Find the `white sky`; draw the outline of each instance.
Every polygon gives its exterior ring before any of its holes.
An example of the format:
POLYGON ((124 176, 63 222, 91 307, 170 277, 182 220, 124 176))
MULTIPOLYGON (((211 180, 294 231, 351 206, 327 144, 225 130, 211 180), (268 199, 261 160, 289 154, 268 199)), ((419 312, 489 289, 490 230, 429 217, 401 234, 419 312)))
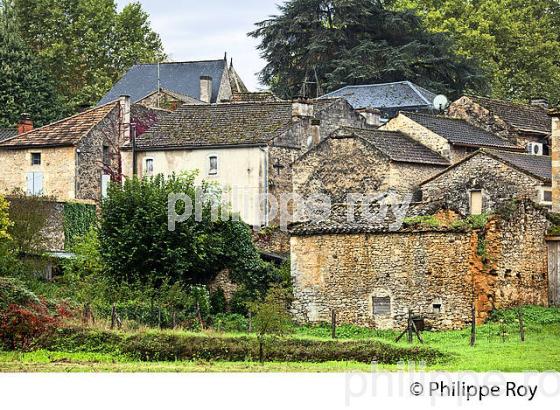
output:
MULTIPOLYGON (((277 6, 282 0, 183 0, 138 0, 150 15, 152 27, 161 36, 165 50, 171 61, 186 61, 222 58, 227 50, 228 58, 233 58, 235 68, 250 90, 256 90, 263 87, 258 81, 256 74, 264 67, 265 63, 260 57, 256 47, 258 42, 246 35, 254 29, 254 23, 265 19, 271 15, 278 14, 277 6)), ((132 0, 116 0, 120 9, 132 0)))

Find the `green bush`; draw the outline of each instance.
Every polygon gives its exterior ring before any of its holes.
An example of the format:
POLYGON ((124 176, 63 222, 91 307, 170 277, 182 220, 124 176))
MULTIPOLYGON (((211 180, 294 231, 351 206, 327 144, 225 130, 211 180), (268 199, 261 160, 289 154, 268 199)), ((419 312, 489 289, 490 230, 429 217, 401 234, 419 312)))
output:
POLYGON ((433 215, 427 215, 425 216, 417 216, 413 217, 405 218, 403 223, 407 227, 431 227, 433 228, 441 226, 441 222, 433 215))
MULTIPOLYGON (((41 348, 58 351, 112 353, 122 354, 132 359, 147 361, 205 360, 210 361, 257 361, 259 354, 259 344, 256 337, 245 336, 235 337, 227 336, 223 337, 174 332, 149 332, 128 334, 104 331, 92 331, 80 329, 58 329, 53 337, 43 341, 41 348)), ((429 364, 447 360, 448 356, 437 350, 425 347, 401 347, 373 340, 343 341, 323 341, 307 339, 285 338, 277 338, 274 343, 270 343, 266 351, 266 360, 278 362, 304 362, 355 361, 365 363, 377 362, 394 365, 400 361, 425 361, 429 364)))
POLYGON ((553 324, 560 324, 560 308, 555 307, 527 306, 523 306, 525 307, 517 308, 501 309, 493 311, 489 321, 494 322, 504 321, 506 323, 517 323, 519 309, 522 309, 525 324, 529 326, 539 326, 553 324))
POLYGON ((39 303, 39 299, 35 294, 28 290, 20 280, 13 278, 0 277, 0 309, 5 309, 10 305, 18 305, 22 306, 39 303))
POLYGON ((247 318, 242 315, 238 314, 222 314, 224 313, 215 315, 212 319, 212 328, 219 331, 228 332, 246 332, 248 329, 248 322, 247 318))

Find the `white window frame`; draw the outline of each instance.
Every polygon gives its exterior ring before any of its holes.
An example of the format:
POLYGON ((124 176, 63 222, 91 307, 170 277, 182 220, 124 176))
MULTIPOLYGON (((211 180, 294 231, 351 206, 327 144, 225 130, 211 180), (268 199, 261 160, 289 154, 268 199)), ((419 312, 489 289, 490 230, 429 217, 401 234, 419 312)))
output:
POLYGON ((26 191, 29 196, 40 196, 44 195, 44 176, 43 172, 27 172, 27 187, 26 191))
POLYGON ((214 177, 218 175, 219 173, 219 163, 220 163, 218 154, 214 153, 208 155, 208 160, 207 164, 208 166, 208 170, 207 175, 210 176, 214 177), (215 171, 214 173, 211 164, 212 166, 212 158, 216 158, 216 166, 215 171))
POLYGON ((155 172, 154 173, 155 167, 155 159, 152 157, 148 157, 144 159, 144 173, 143 171, 144 176, 150 177, 154 176, 155 172), (152 165, 152 167, 151 172, 148 172, 148 162, 151 161, 152 165))
POLYGON ((30 155, 30 162, 32 167, 37 167, 42 165, 43 161, 42 153, 40 152, 31 152, 30 155), (39 164, 35 164, 33 161, 34 154, 35 155, 39 155, 39 164))
POLYGON ((546 206, 552 206, 552 198, 551 201, 545 201, 544 194, 545 196, 545 192, 550 192, 552 196, 552 188, 546 187, 540 187, 539 190, 539 200, 541 205, 546 206))

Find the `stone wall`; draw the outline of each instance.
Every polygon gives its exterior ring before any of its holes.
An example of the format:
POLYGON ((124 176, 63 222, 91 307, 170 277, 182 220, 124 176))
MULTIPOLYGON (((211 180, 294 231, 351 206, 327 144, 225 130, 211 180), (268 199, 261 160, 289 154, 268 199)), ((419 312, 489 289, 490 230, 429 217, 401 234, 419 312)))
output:
POLYGON ((483 212, 491 212, 495 210, 502 204, 516 197, 527 197, 539 202, 538 192, 542 182, 497 160, 485 153, 481 152, 475 155, 421 186, 422 200, 426 202, 435 201, 443 201, 451 208, 467 216, 470 212, 470 190, 481 190, 483 199, 483 212))
POLYGON ((89 134, 80 141, 77 148, 79 150, 76 180, 76 199, 83 200, 91 200, 97 202, 102 201, 102 175, 110 175, 112 179, 119 178, 121 173, 120 166, 121 166, 119 142, 120 120, 120 110, 117 106, 112 112, 89 132, 89 134), (103 155, 105 145, 109 150, 109 163, 105 167, 103 155))
POLYGON ((296 320, 303 323, 327 322, 333 309, 337 312, 337 318, 340 323, 351 323, 380 328, 405 328, 409 308, 425 317, 427 325, 437 329, 461 328, 469 322, 472 302, 472 287, 469 283, 471 234, 467 232, 412 232, 408 233, 316 235, 318 236, 291 237, 292 254, 291 258, 295 301, 293 305, 293 313, 296 320), (373 315, 373 296, 389 296, 391 314, 373 315), (440 305, 440 313, 435 313, 434 304, 440 305))
POLYGON ((305 323, 327 322, 332 311, 336 310, 339 322, 382 328, 403 328, 406 323, 406 314, 409 309, 425 318, 427 325, 435 329, 448 329, 461 328, 470 323, 472 305, 476 306, 477 322, 482 323, 493 309, 530 304, 548 306, 547 254, 546 233, 550 225, 544 210, 527 200, 514 202, 509 212, 493 215, 484 229, 474 231, 442 228, 430 231, 404 229, 398 232, 387 232, 352 234, 319 234, 307 236, 292 236, 291 241, 292 278, 294 285, 293 313, 296 320, 305 323), (372 306, 373 297, 390 297, 390 314, 375 315, 372 306))

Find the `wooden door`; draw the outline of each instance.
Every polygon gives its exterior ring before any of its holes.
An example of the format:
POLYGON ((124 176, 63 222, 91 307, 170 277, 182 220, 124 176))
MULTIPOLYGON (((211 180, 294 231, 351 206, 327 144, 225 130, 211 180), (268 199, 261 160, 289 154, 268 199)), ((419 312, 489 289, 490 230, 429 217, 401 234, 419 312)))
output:
POLYGON ((548 241, 548 263, 549 297, 549 301, 551 305, 556 306, 560 306, 560 284, 559 279, 560 265, 560 241, 548 241))

